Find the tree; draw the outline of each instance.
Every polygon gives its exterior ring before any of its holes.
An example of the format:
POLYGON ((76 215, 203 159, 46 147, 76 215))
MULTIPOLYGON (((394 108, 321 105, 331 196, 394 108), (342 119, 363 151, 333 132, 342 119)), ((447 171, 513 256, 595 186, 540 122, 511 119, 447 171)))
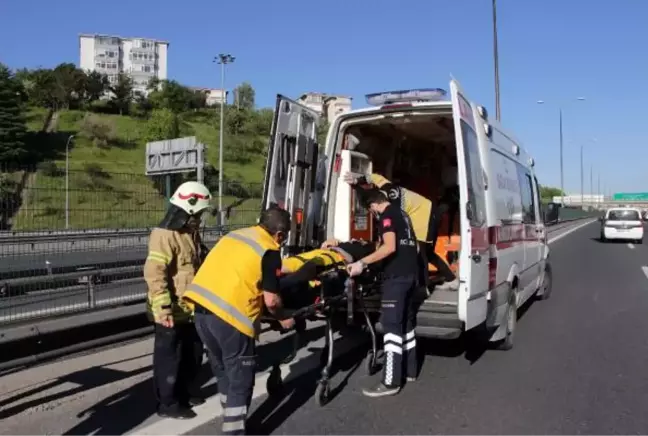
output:
POLYGON ((564 195, 564 193, 561 189, 553 187, 546 186, 540 185, 539 189, 540 193, 541 200, 552 201, 554 197, 560 196, 564 195))
POLYGON ((54 83, 54 94, 57 100, 63 107, 68 108, 74 104, 81 104, 85 98, 85 94, 87 77, 84 72, 71 63, 61 63, 52 71, 54 83))
POLYGON ((193 91, 173 80, 171 81, 161 81, 161 87, 152 91, 149 95, 149 99, 154 107, 160 109, 165 108, 169 109, 175 113, 179 113, 190 109, 192 104, 196 100, 193 91))
POLYGON ((128 113, 131 101, 133 100, 133 82, 131 78, 124 73, 120 73, 117 79, 117 83, 109 88, 113 95, 111 101, 119 111, 120 116, 121 115, 128 113))
POLYGON ((88 102, 93 102, 97 100, 103 96, 105 92, 109 89, 109 82, 107 76, 96 71, 90 71, 87 75, 85 86, 85 94, 88 102))
POLYGON ((26 128, 21 97, 22 93, 22 87, 19 81, 15 79, 8 67, 0 63, 0 162, 4 162, 17 161, 27 154, 25 143, 26 128))
POLYGON ((234 90, 235 99, 234 105, 238 108, 244 109, 253 110, 255 106, 255 91, 251 84, 245 82, 240 85, 234 90))
POLYGON ((169 109, 164 108, 162 109, 154 109, 151 114, 146 126, 146 130, 144 136, 146 142, 150 142, 168 139, 178 138, 180 129, 178 116, 169 109))

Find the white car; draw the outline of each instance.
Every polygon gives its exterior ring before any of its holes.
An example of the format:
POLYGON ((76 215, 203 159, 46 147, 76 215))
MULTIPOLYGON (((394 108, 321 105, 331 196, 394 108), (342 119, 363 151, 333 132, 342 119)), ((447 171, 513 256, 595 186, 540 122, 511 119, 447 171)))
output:
POLYGON ((613 240, 629 240, 634 241, 640 244, 643 243, 644 229, 641 212, 637 208, 624 207, 609 209, 601 220, 601 234, 600 241, 613 240))

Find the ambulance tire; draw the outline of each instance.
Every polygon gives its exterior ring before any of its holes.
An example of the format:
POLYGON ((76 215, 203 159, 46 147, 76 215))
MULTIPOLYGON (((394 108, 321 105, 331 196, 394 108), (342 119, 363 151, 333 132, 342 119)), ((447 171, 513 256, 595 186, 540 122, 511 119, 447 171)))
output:
POLYGON ((517 322, 518 313, 517 309, 516 298, 516 293, 514 289, 507 305, 507 311, 505 320, 506 326, 506 336, 497 344, 496 349, 504 351, 512 350, 514 343, 514 339, 517 322))

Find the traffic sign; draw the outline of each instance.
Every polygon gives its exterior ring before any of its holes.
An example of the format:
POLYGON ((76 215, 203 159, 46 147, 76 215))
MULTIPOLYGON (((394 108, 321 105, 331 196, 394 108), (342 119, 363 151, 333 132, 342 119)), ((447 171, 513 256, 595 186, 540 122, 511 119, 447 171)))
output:
POLYGON ((648 191, 643 193, 617 193, 613 194, 613 201, 648 201, 648 191))
POLYGON ((200 180, 203 166, 204 168, 204 144, 198 143, 195 136, 188 137, 158 141, 147 143, 146 148, 146 175, 164 175, 198 170, 200 180))

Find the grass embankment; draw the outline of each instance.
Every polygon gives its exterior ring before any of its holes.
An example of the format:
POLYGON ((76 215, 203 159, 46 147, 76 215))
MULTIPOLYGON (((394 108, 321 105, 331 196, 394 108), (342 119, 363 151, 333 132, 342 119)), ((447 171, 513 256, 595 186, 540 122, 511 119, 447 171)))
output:
MULTIPOLYGON (((158 223, 166 209, 165 184, 163 178, 152 178, 145 175, 145 142, 146 120, 127 116, 88 113, 80 111, 60 111, 53 134, 56 138, 52 145, 58 152, 54 159, 40 163, 36 170, 10 173, 8 178, 24 185, 17 199, 19 206, 11 221, 13 230, 60 229, 65 227, 65 143, 70 135, 75 135, 70 152, 69 209, 70 229, 102 228, 126 228, 152 226, 158 223), (97 141, 89 131, 86 116, 109 126, 109 140, 102 143, 97 141)), ((262 181, 265 158, 261 156, 251 156, 241 164, 241 159, 231 159, 246 151, 235 149, 241 144, 262 138, 242 135, 231 137, 226 136, 226 148, 230 143, 232 149, 225 154, 224 177, 228 180, 235 180, 243 186, 257 185, 246 194, 238 194, 250 197, 238 207, 228 223, 245 224, 253 222, 259 207, 259 185, 262 181)), ((205 110, 198 113, 182 115, 182 136, 195 136, 206 145, 206 161, 217 167, 219 134, 215 112, 205 110)), ((41 131, 47 116, 47 110, 33 109, 28 112, 27 124, 31 131, 41 131)), ((223 197, 224 207, 238 200, 233 196, 223 197)), ((216 174, 206 174, 206 181, 213 186, 216 174)), ((208 217, 208 225, 214 224, 214 218, 208 217)))

